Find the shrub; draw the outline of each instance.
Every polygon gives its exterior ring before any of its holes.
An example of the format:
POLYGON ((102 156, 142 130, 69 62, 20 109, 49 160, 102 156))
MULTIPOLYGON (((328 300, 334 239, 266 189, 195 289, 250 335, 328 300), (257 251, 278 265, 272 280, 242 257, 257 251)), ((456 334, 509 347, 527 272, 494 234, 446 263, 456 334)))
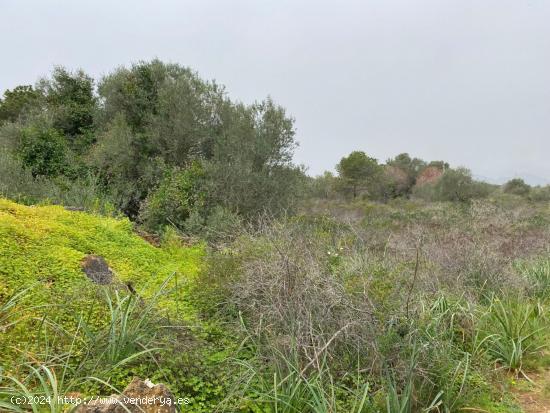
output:
POLYGON ((324 347, 324 351, 336 352, 343 336, 349 336, 359 329, 366 334, 371 322, 368 312, 356 311, 341 279, 333 273, 339 262, 338 253, 333 254, 334 248, 322 236, 316 227, 306 222, 287 222, 283 220, 270 225, 266 222, 261 223, 258 231, 240 237, 234 247, 239 255, 241 266, 237 278, 230 287, 232 294, 231 301, 236 308, 243 312, 247 324, 257 337, 262 337, 285 355, 294 345, 298 354, 307 359, 324 347))
POLYGON ((186 220, 195 212, 200 210, 204 207, 205 201, 205 194, 201 185, 201 180, 204 175, 200 163, 194 163, 187 169, 183 169, 176 168, 169 170, 157 188, 149 194, 141 208, 140 217, 145 226, 151 229, 158 229, 168 224, 172 224, 179 228, 184 228, 186 220))
POLYGON ((542 201, 550 201, 550 185, 547 185, 543 187, 539 186, 532 188, 528 196, 529 199, 535 201, 541 202, 542 201))
POLYGON ((488 196, 494 187, 489 184, 473 181, 471 174, 467 169, 460 168, 458 169, 447 169, 436 183, 420 185, 414 188, 414 196, 424 199, 434 201, 441 201, 464 202, 477 198, 482 198, 488 196))
POLYGON ((101 185, 96 176, 90 174, 73 180, 63 176, 53 178, 42 176, 33 176, 30 170, 22 165, 21 161, 11 156, 7 153, 0 153, 0 196, 15 200, 24 204, 53 203, 94 212, 100 212, 108 215, 115 213, 110 197, 105 194, 101 185))
POLYGON ((31 171, 23 167, 21 161, 11 156, 5 152, 0 152, 0 195, 25 203, 35 203, 46 197, 47 192, 53 188, 52 182, 43 177, 33 177, 31 171))
POLYGON ((322 175, 311 178, 307 178, 308 188, 312 197, 327 199, 335 198, 337 193, 337 182, 338 178, 334 176, 331 172, 326 172, 322 175))
POLYGON ((39 90, 35 90, 32 86, 28 85, 16 86, 13 90, 7 90, 4 92, 3 99, 0 99, 0 125, 5 122, 15 122, 25 116, 39 105, 43 99, 43 96, 39 90))
POLYGON ((522 180, 524 179, 517 178, 510 180, 503 185, 503 192, 523 196, 529 194, 531 187, 522 180))
POLYGON ((220 206, 217 206, 212 209, 206 220, 206 224, 204 230, 204 235, 207 240, 212 241, 230 240, 235 238, 239 234, 242 223, 242 218, 227 209, 220 206))
POLYGON ((26 128, 22 130, 21 146, 19 152, 24 166, 29 168, 33 176, 41 175, 48 176, 56 176, 62 174, 67 168, 67 149, 65 139, 57 130, 40 125, 34 125, 26 128))
POLYGON ((71 72, 60 66, 54 68, 50 79, 42 79, 38 84, 47 104, 48 112, 52 115, 54 128, 61 133, 74 151, 83 152, 94 140, 94 114, 97 108, 97 102, 94 92, 94 80, 81 70, 75 72, 71 72))

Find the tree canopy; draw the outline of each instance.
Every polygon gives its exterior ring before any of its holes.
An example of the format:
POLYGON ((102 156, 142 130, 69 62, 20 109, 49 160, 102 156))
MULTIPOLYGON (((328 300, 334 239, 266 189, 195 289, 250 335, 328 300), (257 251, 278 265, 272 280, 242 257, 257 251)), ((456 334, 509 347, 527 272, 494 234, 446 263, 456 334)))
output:
POLYGON ((155 227, 171 223, 183 227, 183 221, 198 210, 205 221, 209 213, 219 206, 244 217, 251 217, 265 211, 276 214, 291 208, 298 192, 298 185, 303 178, 303 171, 291 163, 296 146, 294 120, 269 98, 251 105, 231 102, 222 86, 202 79, 189 68, 154 60, 118 68, 97 82, 81 70, 72 72, 62 67, 55 67, 50 77, 38 81, 36 87, 22 86, 6 92, 0 104, 0 121, 13 125, 0 131, 0 139, 14 148, 13 153, 36 176, 65 176, 70 179, 95 176, 103 192, 109 195, 117 207, 133 219, 141 219, 155 227), (170 218, 150 210, 157 207, 181 212, 170 218), (201 202, 190 201, 190 188, 200 194, 201 202))
POLYGON ((340 177, 343 181, 344 187, 351 191, 353 198, 356 198, 360 190, 368 190, 369 184, 373 183, 375 177, 379 175, 381 170, 377 160, 366 155, 365 152, 359 151, 355 151, 346 157, 343 157, 336 168, 340 177))

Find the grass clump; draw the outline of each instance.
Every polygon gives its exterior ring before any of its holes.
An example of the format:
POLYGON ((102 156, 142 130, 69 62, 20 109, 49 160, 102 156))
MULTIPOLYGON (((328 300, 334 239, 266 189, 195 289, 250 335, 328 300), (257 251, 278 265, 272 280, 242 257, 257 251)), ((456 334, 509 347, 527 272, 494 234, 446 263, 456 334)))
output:
POLYGON ((486 342, 489 356, 497 363, 517 376, 521 375, 527 377, 524 367, 526 360, 530 357, 542 354, 542 350, 547 347, 544 341, 544 333, 547 329, 547 321, 544 317, 544 309, 537 303, 532 303, 510 298, 501 299, 495 298, 491 303, 482 323, 482 328, 487 338, 486 342))

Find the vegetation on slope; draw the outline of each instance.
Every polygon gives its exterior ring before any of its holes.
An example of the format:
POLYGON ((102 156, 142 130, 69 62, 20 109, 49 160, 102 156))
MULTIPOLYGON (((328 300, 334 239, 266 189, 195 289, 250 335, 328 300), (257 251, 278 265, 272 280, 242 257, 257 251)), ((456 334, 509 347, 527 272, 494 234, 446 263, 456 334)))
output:
MULTIPOLYGON (((60 206, 24 206, 4 199, 0 199, 0 329, 0 363, 3 374, 23 380, 29 370, 29 363, 36 367, 45 366, 59 375, 68 368, 67 380, 77 387, 72 391, 113 392, 87 376, 103 380, 118 388, 123 388, 134 374, 174 383, 173 391, 184 394, 194 402, 196 411, 200 411, 201 400, 209 397, 208 392, 215 391, 221 397, 216 378, 205 384, 196 371, 203 371, 211 358, 216 361, 226 345, 209 337, 217 331, 214 325, 203 324, 197 317, 197 310, 190 301, 192 287, 200 271, 204 249, 203 245, 185 246, 175 237, 164 237, 161 247, 155 247, 134 233, 132 223, 126 218, 113 218, 66 210, 60 206), (106 259, 115 276, 112 286, 102 286, 94 283, 82 272, 81 261, 88 254, 100 255, 106 259)), ((4 377, 3 384, 10 380, 4 377)))

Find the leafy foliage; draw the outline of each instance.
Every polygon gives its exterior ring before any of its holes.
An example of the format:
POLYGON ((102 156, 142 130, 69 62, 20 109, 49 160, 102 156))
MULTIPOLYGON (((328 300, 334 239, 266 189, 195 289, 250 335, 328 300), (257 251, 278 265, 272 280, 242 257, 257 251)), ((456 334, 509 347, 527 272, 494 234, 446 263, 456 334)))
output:
MULTIPOLYGON (((167 188, 171 186, 171 202, 186 203, 187 189, 178 194, 175 172, 164 172, 178 169, 180 175, 195 175, 199 168, 203 169, 201 183, 195 180, 196 192, 200 192, 206 207, 211 208, 218 205, 245 216, 256 215, 265 209, 276 212, 289 207, 296 192, 295 187, 302 173, 291 165, 292 152, 295 147, 293 121, 285 115, 285 111, 270 100, 249 106, 234 104, 225 97, 223 89, 215 84, 202 81, 194 72, 176 65, 166 65, 157 60, 121 69, 103 79, 99 86, 99 92, 104 102, 104 109, 100 116, 103 132, 94 153, 92 165, 98 168, 111 191, 120 195, 122 209, 130 216, 136 216, 139 209, 145 210, 143 217, 154 226, 161 224, 153 215, 162 216, 167 200, 167 188), (148 197, 150 190, 158 186, 157 193, 148 197), (153 212, 156 204, 161 210, 153 212)), ((175 220, 179 225, 190 215, 190 209, 181 205, 177 210, 175 220)))
POLYGON ((33 176, 43 175, 44 176, 56 176, 62 174, 67 168, 67 151, 63 136, 56 130, 47 126, 37 125, 22 130, 22 142, 20 150, 20 154, 24 166, 29 168, 33 176))
POLYGON ((181 171, 178 167, 168 171, 164 178, 154 192, 150 193, 142 205, 142 209, 140 213, 140 219, 146 226, 152 229, 158 229, 170 224, 175 225, 179 228, 183 228, 186 221, 192 213, 200 211, 205 207, 205 194, 201 185, 204 178, 204 171, 199 163, 196 163, 190 167, 181 171))
POLYGON ((522 196, 529 194, 531 187, 520 178, 516 178, 511 180, 510 180, 504 184, 503 189, 504 192, 522 196))
POLYGON ((22 117, 26 116, 34 109, 39 106, 43 97, 42 93, 29 85, 16 86, 13 90, 7 90, 4 92, 3 99, 0 99, 0 125, 5 122, 16 122, 22 117))
POLYGON ((517 375, 521 374, 525 375, 524 364, 526 359, 540 353, 544 346, 541 341, 543 327, 541 310, 537 304, 525 303, 512 299, 501 300, 494 299, 487 315, 487 342, 489 354, 496 361, 517 375))
POLYGON ((66 137, 72 148, 81 151, 88 147, 93 142, 94 115, 96 108, 96 98, 94 94, 94 86, 93 79, 80 70, 72 73, 61 67, 56 67, 53 71, 51 79, 43 79, 39 84, 46 101, 49 110, 53 117, 53 127, 66 137))
POLYGON ((342 181, 343 188, 349 190, 354 198, 356 197, 361 189, 367 190, 372 183, 381 173, 381 169, 376 159, 369 157, 362 151, 354 151, 347 157, 342 158, 336 168, 342 181))
POLYGON ((477 182, 472 179, 470 171, 464 168, 447 169, 437 182, 418 187, 414 192, 415 196, 434 201, 467 202, 476 198, 482 198, 488 196, 493 189, 492 185, 477 182))

